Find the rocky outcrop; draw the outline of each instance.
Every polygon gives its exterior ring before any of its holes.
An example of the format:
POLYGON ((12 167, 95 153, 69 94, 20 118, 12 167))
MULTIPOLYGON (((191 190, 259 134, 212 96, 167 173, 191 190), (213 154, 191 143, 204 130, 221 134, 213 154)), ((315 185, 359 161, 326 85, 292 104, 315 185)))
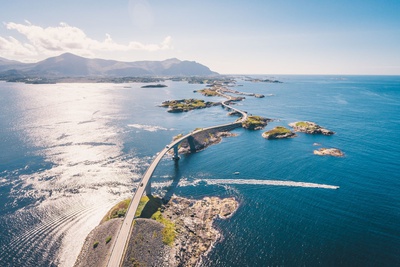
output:
POLYGON ((217 218, 225 219, 231 216, 236 210, 238 206, 238 202, 233 198, 226 198, 222 199, 215 197, 206 197, 200 200, 194 200, 173 196, 168 202, 161 207, 163 217, 173 222, 175 226, 176 236, 174 241, 171 246, 164 244, 162 238, 164 225, 151 219, 136 219, 125 257, 123 266, 197 266, 210 250, 220 237, 220 233, 213 226, 213 221, 217 218))
POLYGON ((313 122, 305 121, 297 121, 299 122, 294 122, 289 124, 289 126, 293 128, 295 132, 302 132, 310 134, 315 134, 332 135, 335 133, 334 132, 324 128, 313 122))
POLYGON ((341 150, 334 148, 321 148, 317 150, 314 150, 314 154, 317 155, 323 156, 328 155, 338 157, 343 157, 344 155, 344 154, 341 150))
MULTIPOLYGON (((219 131, 215 129, 216 130, 210 130, 205 132, 197 133, 193 135, 193 142, 195 147, 195 151, 197 152, 202 150, 208 147, 209 146, 220 143, 222 141, 222 137, 228 137, 237 136, 237 134, 226 131, 219 131)), ((179 148, 178 152, 181 154, 185 154, 192 153, 188 140, 187 139, 183 141, 182 141, 179 147, 179 148)), ((173 152, 173 150, 170 150, 171 155, 173 152)))
POLYGON ((214 106, 221 105, 221 103, 217 102, 205 102, 204 100, 194 99, 183 99, 181 100, 175 100, 165 101, 160 105, 163 107, 168 107, 168 112, 173 113, 186 112, 191 110, 198 109, 206 108, 214 106))
POLYGON ((264 132, 262 135, 263 138, 270 139, 280 139, 296 137, 296 134, 291 131, 288 129, 282 126, 278 126, 269 131, 264 132))
POLYGON ((217 218, 225 219, 231 217, 238 207, 238 202, 233 198, 227 198, 221 199, 217 197, 206 197, 201 200, 194 200, 177 197, 173 197, 165 207, 163 215, 175 223, 177 235, 174 243, 170 251, 169 263, 164 266, 195 266, 201 262, 202 257, 206 256, 213 246, 219 239, 221 235, 218 230, 213 227, 213 221, 217 218))
POLYGON ((251 130, 259 130, 264 128, 272 119, 266 118, 260 116, 256 116, 253 115, 249 116, 248 116, 247 120, 242 123, 242 127, 251 130))

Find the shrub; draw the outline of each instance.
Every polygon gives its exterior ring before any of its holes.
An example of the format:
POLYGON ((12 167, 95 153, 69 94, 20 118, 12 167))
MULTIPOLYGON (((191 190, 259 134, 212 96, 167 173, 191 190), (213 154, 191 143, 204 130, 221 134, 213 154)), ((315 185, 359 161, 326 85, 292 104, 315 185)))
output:
POLYGON ((106 244, 107 244, 111 241, 112 237, 110 236, 109 235, 106 239, 106 244))
POLYGON ((93 244, 93 248, 97 248, 98 244, 99 246, 99 241, 95 241, 93 244))

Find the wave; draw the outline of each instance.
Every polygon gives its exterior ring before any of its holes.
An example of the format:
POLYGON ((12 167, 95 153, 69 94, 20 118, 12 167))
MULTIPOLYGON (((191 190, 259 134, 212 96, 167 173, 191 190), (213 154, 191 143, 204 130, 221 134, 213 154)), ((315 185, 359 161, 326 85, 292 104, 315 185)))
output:
POLYGON ((140 129, 147 131, 154 132, 161 130, 167 131, 173 129, 169 129, 159 126, 145 125, 139 124, 129 124, 126 126, 130 127, 140 129))

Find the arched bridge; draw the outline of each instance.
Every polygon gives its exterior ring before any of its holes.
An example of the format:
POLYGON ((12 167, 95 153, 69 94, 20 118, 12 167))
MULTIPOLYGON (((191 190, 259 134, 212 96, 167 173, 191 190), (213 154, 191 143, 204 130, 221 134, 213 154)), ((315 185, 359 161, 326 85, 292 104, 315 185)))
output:
POLYGON ((228 100, 221 102, 222 106, 228 109, 236 111, 242 115, 241 119, 235 122, 226 124, 209 127, 200 129, 187 134, 178 139, 173 141, 162 150, 158 154, 146 171, 142 179, 141 180, 127 211, 122 225, 117 237, 108 263, 108 267, 116 267, 122 264, 125 251, 129 238, 131 234, 136 212, 142 196, 146 193, 146 195, 151 195, 151 177, 162 158, 170 149, 174 149, 174 158, 178 160, 178 147, 181 142, 187 139, 191 148, 191 150, 194 149, 193 136, 196 134, 213 130, 228 131, 242 126, 242 122, 247 119, 247 113, 231 106, 228 103, 233 100, 230 96, 217 92, 222 96, 228 98, 228 100))

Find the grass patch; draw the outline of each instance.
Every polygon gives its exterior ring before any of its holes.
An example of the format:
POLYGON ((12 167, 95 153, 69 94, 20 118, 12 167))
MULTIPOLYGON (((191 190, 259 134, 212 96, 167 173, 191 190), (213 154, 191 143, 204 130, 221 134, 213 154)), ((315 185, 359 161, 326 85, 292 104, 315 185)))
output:
POLYGON ((247 120, 242 123, 242 126, 245 128, 253 130, 263 128, 270 120, 266 118, 259 116, 248 116, 247 120))
POLYGON ((178 100, 164 101, 161 106, 163 107, 167 107, 169 108, 169 112, 176 112, 187 111, 195 109, 199 109, 213 106, 217 104, 218 103, 208 102, 203 101, 205 100, 193 99, 181 99, 183 100, 178 100))
POLYGON ((172 245, 175 239, 176 235, 175 228, 175 224, 171 221, 170 220, 163 217, 161 211, 158 210, 158 211, 154 213, 151 217, 151 219, 153 219, 163 224, 164 226, 162 233, 163 238, 162 239, 164 244, 166 244, 170 246, 172 245))
POLYGON ((267 133, 272 134, 280 134, 278 135, 283 134, 281 135, 286 134, 292 132, 288 129, 282 126, 278 126, 273 129, 269 131, 267 131, 267 133))
POLYGON ((124 217, 131 201, 131 199, 127 199, 122 201, 117 204, 112 208, 110 210, 102 220, 101 223, 105 222, 111 219, 124 217))
POLYGON ((310 126, 309 124, 303 121, 299 121, 301 122, 297 122, 295 125, 299 127, 306 127, 306 128, 310 126))
POLYGON ((204 89, 199 90, 196 92, 198 92, 205 96, 216 96, 220 95, 216 92, 217 91, 212 89, 206 88, 204 89))
POLYGON ((135 217, 147 218, 151 218, 154 213, 158 211, 162 204, 162 202, 160 198, 151 196, 143 196, 140 201, 138 208, 135 214, 135 217))

